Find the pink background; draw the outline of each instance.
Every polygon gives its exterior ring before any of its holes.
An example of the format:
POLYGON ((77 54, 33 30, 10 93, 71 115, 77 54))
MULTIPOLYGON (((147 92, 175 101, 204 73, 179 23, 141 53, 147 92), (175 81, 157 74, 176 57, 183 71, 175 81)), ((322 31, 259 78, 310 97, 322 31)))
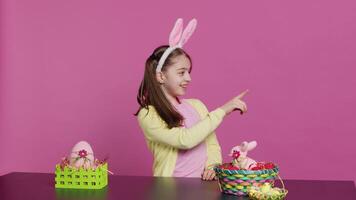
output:
POLYGON ((62 156, 67 155, 74 144, 80 140, 86 140, 92 144, 95 153, 100 159, 109 154, 110 170, 119 175, 151 175, 152 157, 147 148, 143 135, 133 114, 137 110, 136 93, 143 75, 144 63, 155 47, 167 43, 169 33, 177 17, 183 17, 186 22, 193 17, 198 18, 198 28, 185 48, 193 58, 194 64, 192 79, 186 98, 199 98, 212 110, 246 89, 250 89, 250 93, 245 99, 250 111, 243 117, 236 112, 228 116, 217 130, 218 138, 222 146, 225 162, 230 161, 227 155, 230 148, 244 140, 258 140, 259 146, 249 155, 258 160, 274 161, 280 165, 282 177, 290 179, 315 179, 356 180, 356 150, 355 146, 356 120, 356 95, 354 87, 356 83, 356 3, 352 0, 331 1, 327 0, 272 1, 224 1, 220 3, 184 1, 105 1, 81 0, 70 1, 24 0, 2 0, 1 4, 0 39, 0 65, 0 175, 15 171, 30 172, 53 172, 54 166, 62 156))

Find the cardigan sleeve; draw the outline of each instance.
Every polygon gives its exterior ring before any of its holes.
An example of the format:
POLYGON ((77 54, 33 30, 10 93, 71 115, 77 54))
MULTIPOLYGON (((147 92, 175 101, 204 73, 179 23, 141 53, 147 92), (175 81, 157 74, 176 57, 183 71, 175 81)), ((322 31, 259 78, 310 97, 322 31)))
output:
POLYGON ((213 132, 207 137, 206 141, 207 151, 207 160, 205 164, 205 168, 210 169, 212 169, 214 166, 222 163, 221 148, 217 139, 215 132, 213 132))
POLYGON ((191 127, 190 128, 180 127, 176 127, 169 129, 167 125, 163 119, 158 114, 153 106, 149 106, 149 109, 143 108, 141 109, 138 115, 138 121, 140 126, 144 133, 145 137, 148 141, 152 141, 161 143, 172 146, 179 149, 190 149, 194 147, 206 139, 206 137, 218 127, 222 121, 225 115, 225 111, 220 108, 218 108, 213 111, 209 113, 200 121, 191 127))
MULTIPOLYGON (((210 133, 210 135, 205 139, 207 150, 207 160, 205 164, 205 168, 212 169, 214 166, 222 163, 221 148, 218 141, 215 130, 210 133)), ((204 104, 204 103, 199 100, 194 99, 193 104, 199 104, 194 107, 199 108, 199 110, 198 111, 201 116, 205 116, 209 112, 207 108, 204 104)))

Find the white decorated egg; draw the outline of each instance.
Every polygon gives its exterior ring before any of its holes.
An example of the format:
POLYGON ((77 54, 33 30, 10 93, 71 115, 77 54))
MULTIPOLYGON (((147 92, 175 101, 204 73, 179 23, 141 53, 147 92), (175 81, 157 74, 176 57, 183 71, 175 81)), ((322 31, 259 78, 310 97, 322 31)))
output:
POLYGON ((75 144, 70 153, 70 165, 77 168, 83 167, 84 169, 88 169, 94 167, 94 154, 92 149, 89 143, 85 141, 81 141, 76 144, 75 144))

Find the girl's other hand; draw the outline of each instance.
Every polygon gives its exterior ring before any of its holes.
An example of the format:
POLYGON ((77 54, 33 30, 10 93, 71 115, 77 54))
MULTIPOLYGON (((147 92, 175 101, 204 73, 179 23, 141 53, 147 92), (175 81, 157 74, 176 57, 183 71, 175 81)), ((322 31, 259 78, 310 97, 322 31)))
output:
POLYGON ((249 91, 250 90, 246 90, 240 94, 232 99, 222 106, 220 108, 224 110, 226 114, 228 114, 236 110, 240 110, 241 114, 247 112, 247 106, 246 104, 242 99, 249 91))
POLYGON ((211 169, 204 169, 203 173, 202 174, 202 180, 216 180, 215 171, 211 169))

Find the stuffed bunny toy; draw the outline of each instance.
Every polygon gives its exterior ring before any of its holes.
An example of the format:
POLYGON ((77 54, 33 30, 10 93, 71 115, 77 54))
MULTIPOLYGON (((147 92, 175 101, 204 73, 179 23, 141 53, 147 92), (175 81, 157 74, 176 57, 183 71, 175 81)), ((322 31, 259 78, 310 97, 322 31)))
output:
POLYGON ((256 161, 248 157, 247 156, 248 151, 250 151, 254 149, 257 145, 257 142, 255 141, 247 142, 245 141, 241 143, 241 145, 233 147, 229 155, 233 157, 233 165, 237 167, 239 167, 239 169, 251 169, 256 163, 256 161))

